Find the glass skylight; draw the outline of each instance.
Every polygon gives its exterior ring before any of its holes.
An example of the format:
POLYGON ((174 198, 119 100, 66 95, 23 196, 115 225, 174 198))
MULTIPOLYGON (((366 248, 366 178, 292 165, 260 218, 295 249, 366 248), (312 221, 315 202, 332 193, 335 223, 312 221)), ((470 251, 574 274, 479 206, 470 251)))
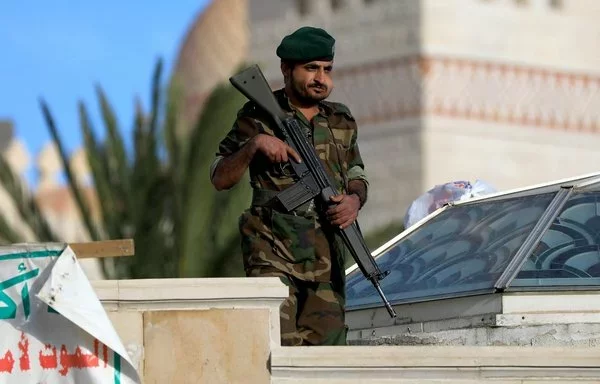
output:
POLYGON ((573 193, 531 254, 516 277, 511 283, 509 287, 571 286, 600 285, 600 192, 573 193))
MULTIPOLYGON (((495 292, 506 289, 548 289, 559 286, 600 286, 600 175, 591 175, 459 203, 443 207, 374 253, 381 270, 389 270, 390 274, 380 282, 390 303, 395 304, 495 292)), ((379 295, 357 268, 347 273, 347 310, 381 306, 379 295)))

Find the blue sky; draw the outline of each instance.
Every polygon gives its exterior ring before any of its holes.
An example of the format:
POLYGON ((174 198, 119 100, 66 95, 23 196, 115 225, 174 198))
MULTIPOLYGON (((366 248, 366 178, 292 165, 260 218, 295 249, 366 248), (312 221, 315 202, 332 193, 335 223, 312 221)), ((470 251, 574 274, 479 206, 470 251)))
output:
POLYGON ((1 1, 0 6, 0 118, 10 118, 15 123, 17 136, 24 141, 30 153, 37 153, 50 138, 37 102, 39 97, 46 99, 53 113, 60 132, 69 150, 81 145, 77 113, 77 101, 81 99, 89 106, 97 132, 101 128, 93 86, 97 83, 103 87, 117 113, 122 130, 129 136, 133 115, 133 103, 135 95, 139 95, 147 107, 151 76, 157 57, 163 57, 166 66, 163 78, 170 72, 180 44, 190 24, 206 5, 207 0, 145 1, 122 1, 112 0, 94 1, 56 0, 31 3, 16 1, 1 1))

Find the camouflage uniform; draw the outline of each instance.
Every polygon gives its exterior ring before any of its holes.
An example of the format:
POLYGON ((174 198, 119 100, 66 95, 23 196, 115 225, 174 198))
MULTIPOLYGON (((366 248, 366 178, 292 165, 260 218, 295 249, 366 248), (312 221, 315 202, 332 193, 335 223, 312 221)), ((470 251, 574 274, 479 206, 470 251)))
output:
MULTIPOLYGON (((343 345, 346 341, 346 329, 344 319, 345 294, 344 289, 345 275, 344 271, 345 249, 327 221, 317 213, 320 209, 311 202, 291 213, 263 205, 256 197, 285 189, 296 182, 278 164, 274 164, 261 154, 257 154, 249 165, 250 181, 255 193, 252 206, 242 214, 239 221, 242 238, 243 261, 247 276, 277 276, 290 288, 290 295, 281 308, 281 332, 283 345, 343 345)), ((357 126, 347 107, 342 104, 322 101, 319 105, 320 112, 310 122, 290 104, 282 89, 274 93, 282 108, 296 118, 314 146, 325 168, 335 182, 339 193, 345 192, 349 180, 362 180, 368 185, 357 143, 357 126)), ((220 144, 215 164, 223 157, 233 154, 254 136, 260 133, 281 137, 279 132, 274 132, 270 118, 249 102, 240 111, 232 129, 220 144)))

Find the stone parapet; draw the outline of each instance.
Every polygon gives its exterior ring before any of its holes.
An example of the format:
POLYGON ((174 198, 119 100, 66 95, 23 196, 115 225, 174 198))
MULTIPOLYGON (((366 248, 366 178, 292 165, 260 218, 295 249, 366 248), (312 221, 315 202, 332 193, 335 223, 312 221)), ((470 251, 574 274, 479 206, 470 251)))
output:
POLYGON ((93 286, 145 383, 270 383, 269 362, 272 349, 280 348, 279 307, 289 290, 276 278, 222 278, 218 279, 165 279, 94 281, 93 286))
POLYGON ((389 383, 416 384, 455 384, 491 382, 496 384, 553 383, 571 383, 578 382, 597 383, 600 379, 600 351, 596 348, 531 348, 509 347, 443 347, 437 346, 415 347, 311 347, 281 348, 272 353, 272 383, 277 384, 299 383, 324 384, 344 383, 349 384, 389 383))

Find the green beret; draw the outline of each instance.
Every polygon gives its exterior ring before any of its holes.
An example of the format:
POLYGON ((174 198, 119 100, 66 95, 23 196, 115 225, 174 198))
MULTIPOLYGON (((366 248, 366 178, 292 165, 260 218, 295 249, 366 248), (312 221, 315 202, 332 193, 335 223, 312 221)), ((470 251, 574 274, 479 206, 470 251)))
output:
POLYGON ((276 51, 277 56, 283 60, 296 61, 311 61, 320 59, 326 61, 332 61, 334 56, 335 46, 335 39, 324 30, 320 28, 306 26, 300 28, 291 34, 284 37, 276 51))

